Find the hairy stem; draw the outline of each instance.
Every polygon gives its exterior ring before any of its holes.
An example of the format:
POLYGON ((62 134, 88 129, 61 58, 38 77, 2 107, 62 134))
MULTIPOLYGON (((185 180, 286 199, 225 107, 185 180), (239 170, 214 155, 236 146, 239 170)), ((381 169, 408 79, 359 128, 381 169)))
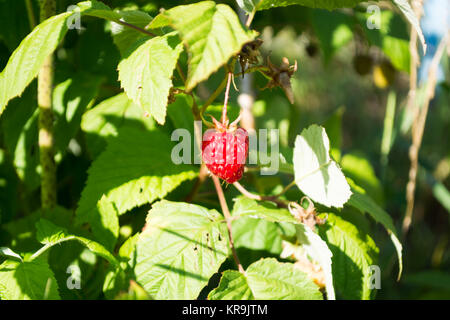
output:
POLYGON ((232 228, 231 223, 232 219, 231 216, 222 188, 220 184, 219 178, 213 175, 212 177, 217 193, 222 210, 226 221, 227 226, 230 245, 235 263, 237 264, 239 272, 245 274, 242 264, 241 264, 234 246, 234 242, 232 234, 232 228))
POLYGON ((263 201, 271 201, 275 203, 280 207, 286 208, 287 206, 287 202, 277 198, 281 195, 291 187, 291 185, 288 185, 280 194, 273 196, 263 196, 256 194, 254 194, 245 189, 239 182, 234 182, 233 184, 236 188, 240 192, 246 197, 254 200, 263 201))
MULTIPOLYGON (((56 204, 56 166, 54 156, 53 116, 52 105, 53 67, 53 55, 51 54, 45 60, 38 74, 38 96, 39 118, 38 122, 39 130, 39 142, 40 164, 42 169, 41 176, 41 206, 45 209, 53 208, 56 204)), ((45 20, 56 13, 56 4, 54 0, 42 0, 40 3, 40 22, 45 20)))
POLYGON ((233 75, 232 72, 228 72, 228 76, 225 94, 224 103, 222 110, 222 123, 224 126, 227 120, 227 107, 229 96, 230 87, 231 81, 233 75))

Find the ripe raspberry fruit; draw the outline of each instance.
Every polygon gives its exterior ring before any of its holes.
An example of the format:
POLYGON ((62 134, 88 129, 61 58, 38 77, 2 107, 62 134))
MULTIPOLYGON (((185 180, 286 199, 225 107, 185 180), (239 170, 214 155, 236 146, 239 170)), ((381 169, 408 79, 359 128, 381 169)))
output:
POLYGON ((202 148, 202 159, 211 173, 231 184, 237 181, 242 177, 246 160, 248 153, 249 140, 247 131, 242 128, 238 128, 234 125, 227 126, 214 121, 215 125, 216 125, 214 129, 210 129, 206 131, 203 137, 202 148))

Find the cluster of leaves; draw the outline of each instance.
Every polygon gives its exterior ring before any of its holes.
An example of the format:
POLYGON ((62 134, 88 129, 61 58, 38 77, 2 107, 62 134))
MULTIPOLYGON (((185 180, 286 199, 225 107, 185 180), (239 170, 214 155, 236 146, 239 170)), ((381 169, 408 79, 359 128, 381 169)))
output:
MULTIPOLYGON (((25 90, 36 76, 46 57, 54 52, 68 31, 68 23, 75 15, 100 18, 111 22, 111 34, 121 56, 118 66, 118 78, 123 91, 91 107, 104 79, 80 74, 57 85, 52 96, 56 116, 55 129, 64 128, 64 134, 56 137, 57 160, 62 158, 81 127, 88 151, 94 159, 88 171, 88 178, 77 205, 74 220, 70 211, 61 207, 45 212, 40 211, 4 226, 9 234, 23 234, 25 239, 15 239, 9 248, 2 248, 0 253, 7 258, 0 266, 0 299, 55 299, 74 296, 66 287, 67 273, 55 261, 62 260, 79 266, 83 277, 90 272, 99 283, 92 284, 93 296, 98 296, 100 287, 106 298, 114 298, 133 287, 135 291, 142 289, 146 298, 161 299, 193 299, 206 296, 210 299, 323 299, 323 290, 329 300, 336 297, 366 299, 372 296, 369 267, 377 262, 378 249, 368 232, 366 213, 386 229, 397 250, 400 276, 402 267, 402 249, 391 218, 355 181, 345 177, 338 163, 330 154, 339 149, 331 146, 324 127, 312 125, 296 136, 291 163, 282 162, 282 173, 293 177, 299 191, 318 205, 318 210, 328 215, 325 224, 314 230, 294 217, 289 210, 277 207, 273 203, 238 197, 234 199, 232 229, 238 254, 246 250, 268 252, 267 257, 257 260, 246 254, 245 273, 233 270, 228 233, 223 216, 213 208, 181 201, 183 195, 173 196, 178 201, 166 200, 183 184, 188 184, 198 176, 198 167, 191 165, 175 165, 171 159, 172 143, 169 133, 171 128, 185 127, 193 131, 190 98, 195 99, 192 90, 238 54, 244 45, 254 40, 259 34, 242 26, 237 15, 228 5, 207 1, 179 6, 163 11, 154 18, 140 10, 113 11, 99 1, 78 2, 77 9, 56 15, 39 24, 15 49, 0 76, 0 111, 5 129, 4 139, 13 151, 15 172, 35 191, 39 183, 38 156, 34 167, 24 166, 24 159, 33 156, 28 145, 35 143, 37 110, 28 107, 36 93, 34 87, 25 90), (142 231, 133 234, 120 223, 123 219, 146 204, 152 204, 142 231), (280 257, 284 248, 291 248, 320 271, 325 281, 318 283, 296 259, 280 257), (179 70, 181 84, 176 82, 174 71, 187 63, 187 77, 179 70), (175 88, 183 92, 174 103, 167 105, 175 88), (210 287, 215 274, 223 270, 219 283, 210 287), (99 271, 92 266, 99 264, 97 256, 107 261, 99 271)), ((329 9, 352 6, 360 2, 355 0, 313 1, 237 1, 251 15, 259 10, 294 4, 329 9)), ((414 26, 418 26, 407 1, 395 1, 414 26)))

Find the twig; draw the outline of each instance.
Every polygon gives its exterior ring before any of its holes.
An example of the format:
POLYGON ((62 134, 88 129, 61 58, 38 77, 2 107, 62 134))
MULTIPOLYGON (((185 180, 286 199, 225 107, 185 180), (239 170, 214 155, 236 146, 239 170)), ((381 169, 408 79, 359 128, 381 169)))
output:
MULTIPOLYGON (((256 194, 254 194, 245 189, 239 182, 234 182, 233 184, 236 188, 240 192, 245 196, 248 198, 255 200, 262 201, 271 201, 275 203, 280 207, 286 208, 288 206, 286 201, 277 198, 285 192, 283 189, 283 192, 278 195, 272 196, 263 196, 256 194)), ((287 189, 285 188, 286 190, 290 188, 290 184, 287 189)))
POLYGON ((206 110, 209 105, 215 100, 224 89, 227 83, 227 77, 225 77, 217 88, 211 95, 208 99, 203 105, 200 112, 201 112, 202 115, 206 110))
POLYGON ((423 136, 427 114, 430 102, 433 98, 435 93, 436 81, 437 83, 436 75, 440 60, 445 50, 447 44, 448 34, 442 39, 431 63, 428 74, 428 79, 426 84, 425 99, 424 103, 421 109, 417 111, 414 119, 412 131, 412 144, 409 151, 409 155, 411 163, 409 174, 409 180, 407 186, 407 206, 405 216, 403 220, 402 227, 403 236, 407 233, 411 224, 414 206, 414 197, 418 167, 418 156, 423 136))
POLYGON ((234 242, 232 234, 232 229, 231 222, 232 220, 230 212, 228 208, 224 194, 222 188, 220 184, 219 178, 213 175, 212 177, 217 193, 222 210, 225 218, 228 230, 229 239, 230 245, 235 263, 237 264, 239 272, 243 274, 245 274, 242 264, 241 264, 234 246, 234 242))
POLYGON ((154 37, 158 36, 157 35, 144 29, 132 24, 126 22, 121 20, 117 20, 113 21, 115 22, 122 25, 130 28, 135 29, 135 30, 150 36, 154 37))
MULTIPOLYGON (((39 118, 38 122, 39 130, 39 146, 40 164, 42 169, 41 176, 41 205, 43 209, 48 209, 53 208, 56 204, 57 191, 56 188, 56 165, 54 157, 53 115, 52 106, 53 75, 54 71, 53 62, 53 55, 46 57, 38 75, 38 96, 39 118)), ((54 0, 43 0, 40 4, 40 22, 45 20, 56 13, 56 4, 54 0)))

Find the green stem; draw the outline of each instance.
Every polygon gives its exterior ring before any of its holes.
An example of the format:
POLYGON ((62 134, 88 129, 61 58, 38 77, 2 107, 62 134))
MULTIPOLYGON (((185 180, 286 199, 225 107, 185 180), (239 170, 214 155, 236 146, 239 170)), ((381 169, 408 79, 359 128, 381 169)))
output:
MULTIPOLYGON (((53 208, 56 204, 56 165, 54 157, 53 115, 52 106, 52 96, 53 76, 54 72, 53 65, 53 56, 51 53, 44 61, 38 75, 38 96, 39 118, 38 122, 39 130, 39 144, 40 164, 42 169, 41 176, 41 205, 43 209, 48 209, 53 208)), ((54 0, 41 0, 40 17, 41 22, 52 16, 56 13, 56 4, 54 0)))
POLYGON ((231 79, 233 75, 232 72, 228 72, 228 76, 225 94, 224 103, 222 110, 222 124, 225 125, 228 119, 227 118, 227 107, 229 96, 230 87, 231 83, 231 79))
POLYGON ((33 30, 36 25, 36 21, 33 10, 33 6, 31 0, 25 0, 27 12, 29 22, 30 26, 30 29, 33 30))

